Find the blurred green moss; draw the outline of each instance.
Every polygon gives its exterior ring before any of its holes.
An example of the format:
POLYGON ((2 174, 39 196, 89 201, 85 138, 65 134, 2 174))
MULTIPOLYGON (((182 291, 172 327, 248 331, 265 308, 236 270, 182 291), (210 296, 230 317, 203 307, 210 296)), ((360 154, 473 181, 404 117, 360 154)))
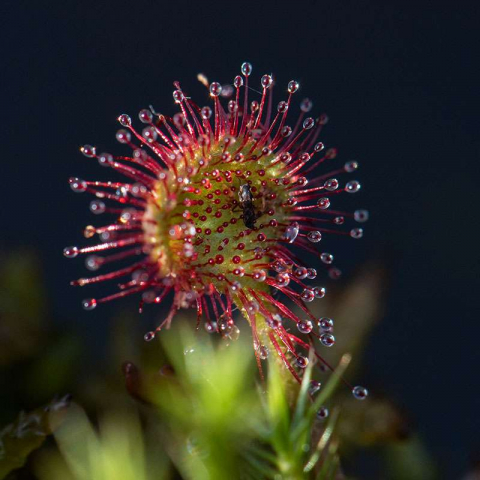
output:
MULTIPOLYGON (((1 379, 0 418, 4 426, 12 421, 21 409, 44 403, 56 393, 72 392, 84 410, 76 408, 68 417, 68 421, 55 435, 58 447, 44 444, 45 434, 16 454, 10 445, 6 455, 22 459, 16 465, 23 465, 28 453, 32 459, 22 471, 30 479, 34 464, 39 479, 123 478, 153 478, 271 478, 275 480, 291 478, 344 478, 339 458, 354 459, 357 452, 371 451, 388 480, 436 479, 435 468, 425 448, 415 435, 408 417, 388 396, 373 395, 365 402, 356 402, 345 388, 332 392, 336 380, 327 389, 324 374, 317 368, 307 371, 324 383, 319 402, 314 406, 303 390, 288 391, 275 363, 270 366, 266 385, 260 384, 246 324, 238 342, 227 346, 202 330, 195 332, 193 318, 177 319, 171 331, 163 331, 158 342, 142 342, 136 312, 123 309, 111 321, 111 327, 101 358, 85 346, 75 321, 61 322, 52 319, 39 259, 31 251, 21 250, 3 255, 0 267, 0 359, 1 379), (313 417, 320 403, 330 408, 330 417, 322 422, 313 417), (90 442, 98 454, 91 453, 90 442)), ((316 316, 334 316, 337 345, 324 354, 333 365, 339 364, 344 352, 352 352, 354 360, 345 376, 360 377, 361 358, 371 332, 382 316, 387 274, 380 265, 369 264, 347 283, 330 291, 326 298, 313 305, 316 316)), ((18 471, 8 478, 24 479, 18 471)))

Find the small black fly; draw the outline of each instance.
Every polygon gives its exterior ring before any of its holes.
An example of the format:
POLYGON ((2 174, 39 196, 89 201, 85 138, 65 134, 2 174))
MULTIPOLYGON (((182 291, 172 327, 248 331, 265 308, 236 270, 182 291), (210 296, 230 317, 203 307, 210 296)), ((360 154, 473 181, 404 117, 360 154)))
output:
POLYGON ((250 186, 249 184, 245 184, 240 186, 239 195, 239 203, 241 208, 243 212, 243 221, 246 227, 250 229, 255 229, 255 221, 262 215, 256 212, 254 206, 254 201, 250 186))

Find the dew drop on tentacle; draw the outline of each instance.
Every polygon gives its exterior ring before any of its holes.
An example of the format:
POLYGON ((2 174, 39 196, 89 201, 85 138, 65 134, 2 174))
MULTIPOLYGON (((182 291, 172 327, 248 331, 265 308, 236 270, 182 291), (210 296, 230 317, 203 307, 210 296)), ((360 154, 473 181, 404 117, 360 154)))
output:
POLYGON ((280 273, 275 277, 276 283, 279 287, 287 287, 290 282, 290 278, 288 273, 280 273))
POLYGON ((354 180, 347 182, 346 186, 345 187, 345 191, 349 193, 355 193, 359 191, 361 187, 361 185, 358 181, 354 180))
POLYGON ((222 92, 222 88, 221 84, 217 82, 213 82, 210 86, 210 95, 213 97, 218 97, 222 92))
POLYGON ((243 78, 239 75, 237 75, 234 80, 234 86, 235 88, 239 88, 243 86, 243 78))
POLYGON ((367 210, 363 209, 359 209, 354 212, 354 220, 359 223, 363 223, 367 221, 369 218, 369 213, 367 210))
POLYGON ((260 359, 264 360, 268 358, 269 352, 268 348, 264 345, 259 345, 257 351, 260 359))
POLYGON ((244 62, 241 67, 241 71, 243 75, 248 76, 252 73, 252 67, 251 63, 247 62, 244 62))
POLYGON ((96 299, 92 298, 88 299, 86 299, 82 301, 82 305, 85 310, 92 310, 97 306, 97 302, 96 299))
POLYGON ((273 314, 271 318, 267 318, 266 321, 269 326, 274 329, 280 328, 282 326, 283 322, 283 321, 282 317, 278 314, 273 314))
POLYGON ((319 123, 322 125, 326 125, 328 123, 329 119, 329 118, 327 114, 324 113, 320 115, 319 119, 319 123))
POLYGON ((228 111, 231 113, 233 113, 237 111, 238 110, 238 106, 236 102, 234 100, 230 100, 228 104, 228 111))
POLYGON ((369 393, 367 389, 365 387, 361 386, 356 386, 352 389, 352 393, 355 398, 359 400, 363 400, 366 399, 369 393))
POLYGON ((216 323, 211 321, 208 321, 204 323, 204 327, 207 332, 209 333, 213 333, 217 331, 217 328, 216 323))
POLYGON ((300 106, 300 110, 305 113, 307 113, 312 109, 313 105, 312 101, 308 98, 305 98, 301 101, 300 106))
POLYGON ((288 106, 287 102, 283 101, 282 101, 278 103, 277 108, 278 113, 284 113, 288 110, 288 106))
POLYGON ((238 339, 240 335, 240 330, 237 325, 233 325, 230 330, 228 334, 229 338, 234 341, 238 340, 238 339))
POLYGON ((288 84, 287 91, 288 89, 288 92, 293 94, 294 93, 298 90, 300 86, 298 82, 294 80, 291 80, 288 84))
POLYGON ((117 141, 122 144, 128 144, 131 140, 131 135, 129 131, 122 129, 121 129, 117 131, 116 136, 117 141))
POLYGON ((321 232, 317 231, 310 231, 307 235, 308 240, 313 243, 317 243, 321 241, 322 237, 322 236, 321 232))
POLYGON ((334 257, 332 254, 324 252, 320 254, 320 259, 323 263, 328 264, 332 264, 334 259, 334 257))
POLYGON ((361 228, 354 228, 350 230, 350 236, 355 239, 359 239, 363 237, 363 229, 361 228))
POLYGON ((289 243, 293 243, 296 239, 298 235, 299 231, 299 225, 297 222, 293 222, 292 224, 287 227, 283 235, 283 239, 287 241, 289 243))
POLYGON ((267 276, 265 271, 263 270, 255 270, 252 275, 253 275, 254 280, 261 282, 265 281, 266 277, 267 276))
POLYGON ((254 299, 246 304, 246 308, 247 310, 250 314, 254 314, 259 311, 259 304, 254 299))
POLYGON ((301 280, 306 278, 308 273, 308 272, 307 268, 303 267, 298 267, 294 269, 293 273, 295 277, 301 280))
POLYGON ((308 183, 308 179, 305 177, 300 177, 296 180, 295 184, 296 186, 303 187, 307 185, 308 183))
POLYGON ((155 332, 151 331, 149 332, 147 332, 144 336, 144 340, 148 342, 152 341, 155 337, 155 332))
POLYGON ((308 334, 312 332, 313 328, 313 325, 310 319, 304 319, 304 320, 300 320, 297 324, 297 328, 300 332, 304 334, 308 334))
POLYGON ((96 149, 94 146, 90 145, 85 145, 80 148, 81 153, 85 156, 89 158, 91 158, 95 157, 96 153, 96 149))
POLYGON ((234 89, 232 85, 228 84, 223 84, 222 87, 221 96, 224 98, 229 98, 233 95, 234 89))
POLYGON ((145 127, 142 131, 142 135, 145 140, 150 144, 156 141, 158 137, 158 133, 157 132, 153 126, 147 126, 149 127, 145 127))
POLYGON ((148 188, 144 185, 140 183, 137 183, 132 185, 131 192, 132 195, 138 198, 141 198, 145 196, 148 192, 148 188))
POLYGON ((276 259, 272 264, 272 268, 278 273, 282 273, 286 271, 287 270, 286 265, 284 261, 280 259, 276 259))
POLYGON ((112 155, 109 153, 101 153, 98 158, 98 162, 101 166, 105 167, 109 167, 110 166, 114 163, 114 159, 112 155))
POLYGON ((329 208, 330 206, 330 202, 329 198, 325 197, 321 197, 317 202, 317 205, 320 210, 325 210, 329 208))
POLYGON ((311 302, 314 300, 315 296, 315 295, 312 289, 305 288, 300 295, 302 300, 305 302, 311 302))
POLYGON ((153 120, 153 115, 151 111, 147 109, 141 109, 138 115, 140 121, 145 124, 150 124, 153 120))
POLYGON ((307 367, 309 362, 308 358, 300 355, 296 357, 296 364, 299 368, 303 369, 307 367))
POLYGON ((155 303, 156 295, 155 291, 153 290, 148 290, 142 293, 142 298, 143 302, 147 304, 151 304, 155 303))
POLYGON ((74 258, 78 255, 79 251, 78 247, 74 246, 70 246, 72 247, 68 247, 64 248, 63 253, 66 258, 74 258))
POLYGON ((309 386, 308 390, 309 394, 313 396, 314 395, 321 389, 321 382, 315 380, 311 380, 309 386))
POLYGON ((308 268, 307 271, 307 278, 311 280, 315 279, 317 276, 317 271, 313 268, 308 268))
POLYGON ((327 191, 331 192, 337 190, 339 186, 339 182, 337 179, 333 178, 331 178, 324 182, 324 187, 327 191))
POLYGON ((173 92, 173 96, 175 103, 182 103, 184 99, 184 95, 182 91, 180 90, 176 90, 173 92))
POLYGON ((211 108, 208 106, 206 106, 201 109, 201 114, 203 119, 207 120, 211 118, 212 114, 213 113, 211 108))
POLYGON ((329 415, 329 410, 325 406, 321 406, 323 407, 320 407, 316 414, 317 419, 321 421, 325 420, 329 415))
POLYGON ((335 267, 333 267, 329 269, 328 274, 330 278, 334 280, 338 280, 341 276, 342 275, 342 271, 339 269, 335 267))
POLYGON ((263 88, 268 88, 272 85, 273 81, 272 77, 269 75, 263 75, 261 79, 261 84, 263 88))
POLYGON ((104 261, 102 257, 97 256, 93 255, 91 255, 85 258, 85 265, 87 269, 91 271, 95 271, 99 269, 103 262, 104 261))
POLYGON ((76 177, 71 177, 69 180, 70 188, 76 193, 82 193, 86 191, 87 189, 87 183, 83 180, 76 177))
POLYGON ((313 292, 315 296, 315 298, 319 298, 320 299, 325 297, 326 293, 326 289, 323 287, 314 287, 313 290, 313 292))
POLYGON ((327 317, 323 317, 318 320, 318 325, 321 330, 325 332, 329 332, 333 330, 334 323, 333 319, 327 317))
POLYGON ((124 127, 130 127, 132 123, 131 120, 130 116, 126 114, 121 114, 118 118, 119 123, 124 127))
POLYGON ((349 173, 350 173, 358 169, 359 164, 355 161, 348 161, 350 162, 346 162, 344 166, 344 170, 349 173))
POLYGON ((314 127, 315 123, 314 119, 310 117, 306 119, 305 119, 303 123, 303 129, 305 130, 309 130, 314 127))
POLYGON ((335 343, 335 338, 332 334, 328 333, 324 333, 320 335, 320 341, 324 347, 332 347, 335 343))

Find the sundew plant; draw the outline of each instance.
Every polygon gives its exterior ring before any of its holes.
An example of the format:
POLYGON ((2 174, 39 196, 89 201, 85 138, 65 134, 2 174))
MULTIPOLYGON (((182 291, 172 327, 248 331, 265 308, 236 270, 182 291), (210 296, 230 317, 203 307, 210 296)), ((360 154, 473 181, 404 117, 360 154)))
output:
MULTIPOLYGON (((80 149, 84 155, 115 171, 115 180, 104 182, 70 178, 73 192, 93 194, 89 209, 96 215, 108 214, 112 220, 98 226, 88 225, 84 232, 86 238, 99 237, 99 242, 83 247, 72 246, 64 249, 64 255, 69 258, 86 255, 86 267, 95 274, 73 281, 72 285, 89 288, 91 284, 107 281, 120 282, 113 294, 102 298, 89 297, 83 301, 83 308, 91 310, 106 302, 133 294, 140 295, 140 311, 147 304, 169 303, 168 311, 156 330, 146 333, 145 340, 150 341, 163 329, 169 328, 180 309, 196 309, 196 324, 229 340, 238 339, 237 312, 249 322, 258 367, 263 378, 262 364, 272 351, 297 382, 301 383, 304 370, 314 358, 322 369, 332 370, 320 351, 335 344, 332 318, 316 318, 307 305, 324 297, 327 290, 317 282, 316 258, 332 279, 340 276, 333 254, 322 250, 322 238, 327 235, 345 235, 355 239, 362 238, 363 230, 357 225, 369 219, 367 210, 345 212, 335 206, 339 195, 357 193, 361 187, 356 179, 341 180, 344 174, 355 172, 358 167, 356 160, 335 166, 336 148, 325 148, 319 137, 328 119, 326 115, 309 116, 314 106, 308 98, 295 102, 300 85, 295 79, 288 83, 285 96, 279 101, 274 100, 274 79, 272 75, 262 75, 259 87, 251 82, 252 64, 245 62, 232 84, 210 83, 203 74, 197 77, 209 90, 212 105, 198 106, 178 82, 174 82, 173 100, 180 110, 171 118, 151 108, 141 110, 138 116, 143 128, 137 130, 129 115, 123 114, 117 118, 122 127, 115 136, 126 152, 118 155, 100 153, 97 147, 85 145, 80 149), (128 266, 115 269, 109 265, 124 259, 131 260, 128 266)), ((363 386, 350 387, 355 397, 363 400, 369 393, 363 386)), ((320 384, 312 380, 311 392, 318 391, 320 384)))

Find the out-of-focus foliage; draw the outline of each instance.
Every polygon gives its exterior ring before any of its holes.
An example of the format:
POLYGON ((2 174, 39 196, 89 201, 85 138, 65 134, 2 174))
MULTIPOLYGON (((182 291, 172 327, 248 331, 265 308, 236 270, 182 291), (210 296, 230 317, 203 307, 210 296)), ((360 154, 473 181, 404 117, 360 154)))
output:
POLYGON ((340 460, 338 454, 338 437, 334 432, 338 416, 338 409, 335 409, 324 425, 317 417, 317 412, 330 398, 343 375, 351 359, 350 355, 346 354, 342 358, 337 368, 316 398, 310 401, 309 390, 313 364, 311 357, 303 378, 302 384, 292 411, 288 403, 285 382, 281 380, 281 374, 277 363, 271 362, 268 386, 268 407, 266 412, 269 422, 269 433, 266 438, 267 443, 271 445, 275 454, 274 464, 281 476, 274 475, 270 478, 276 479, 280 478, 289 479, 304 478, 325 479, 336 478, 339 473, 340 460))
POLYGON ((0 254, 0 368, 31 356, 39 349, 45 339, 44 326, 47 322, 46 315, 46 294, 37 259, 32 253, 26 250, 20 250, 9 255, 0 254))
POLYGON ((317 317, 329 317, 335 319, 335 334, 336 342, 335 347, 325 352, 324 356, 333 363, 337 363, 343 352, 349 352, 355 360, 349 369, 348 375, 353 378, 361 365, 361 357, 370 333, 375 326, 381 319, 383 314, 386 288, 388 280, 386 270, 374 262, 364 266, 350 282, 342 282, 341 289, 337 283, 334 288, 329 289, 328 293, 322 301, 312 304, 311 310, 317 317))
MULTIPOLYGON (((131 364, 126 367, 126 379, 130 392, 148 406, 143 413, 151 433, 153 430, 158 454, 166 452, 182 478, 190 480, 251 479, 335 479, 339 467, 338 442, 334 432, 338 412, 334 413, 324 424, 315 419, 317 410, 328 400, 351 358, 346 355, 329 382, 313 403, 308 395, 312 366, 308 368, 293 409, 289 404, 284 382, 276 359, 270 362, 267 388, 256 386, 252 356, 244 354, 248 346, 244 340, 219 349, 209 341, 197 342, 189 329, 168 332, 161 338, 172 365, 157 374, 144 374, 131 364)), ((41 462, 41 476, 46 480, 72 478, 76 480, 100 480, 165 478, 169 463, 163 462, 164 470, 161 477, 157 472, 148 472, 145 450, 146 438, 138 424, 128 415, 110 412, 106 420, 101 421, 100 433, 96 434, 83 413, 74 410, 72 417, 55 435, 68 470, 59 458, 41 462)))
POLYGON ((24 465, 29 454, 41 446, 48 435, 52 434, 61 422, 66 410, 69 405, 70 398, 67 396, 60 399, 55 399, 45 406, 28 413, 21 412, 16 421, 3 428, 0 432, 0 479, 3 479, 11 471, 24 465))
MULTIPOLYGON (((248 326, 244 326, 240 340, 227 347, 203 331, 194 331, 195 319, 185 318, 187 326, 183 331, 179 322, 159 336, 160 342, 143 343, 141 323, 135 311, 120 307, 100 352, 88 347, 78 327, 82 322, 55 319, 48 307, 48 293, 35 256, 25 250, 2 256, 0 281, 0 425, 10 424, 22 409, 28 410, 46 402, 55 394, 71 392, 83 411, 76 407, 68 416, 68 420, 55 435, 57 447, 50 440, 35 450, 46 438, 40 434, 31 448, 3 451, 11 465, 18 459, 23 464, 28 453, 32 452, 24 468, 10 472, 9 480, 32 478, 33 465, 40 480, 99 478, 129 478, 148 479, 235 478, 248 479, 345 478, 339 463, 349 472, 357 472, 356 458, 367 451, 387 480, 429 480, 435 478, 435 470, 406 413, 387 395, 379 396, 374 387, 368 400, 358 403, 343 386, 334 393, 328 391, 335 383, 325 381, 331 376, 311 363, 307 374, 323 383, 314 406, 304 387, 299 390, 286 384, 275 363, 269 366, 266 386, 260 383, 252 352, 248 326), (329 407, 330 415, 326 420, 313 420, 315 409, 321 404, 329 407), (80 472, 77 465, 85 465, 85 470, 80 472)), ((347 379, 362 380, 361 359, 371 330, 381 318, 386 280, 385 270, 375 265, 369 265, 351 280, 329 290, 329 295, 317 304, 316 315, 334 317, 337 346, 321 351, 332 365, 338 365, 344 352, 352 353, 353 360, 345 375, 347 379)))
POLYGON ((148 451, 146 443, 148 435, 142 428, 134 406, 127 410, 114 410, 104 415, 101 420, 98 433, 94 428, 83 410, 77 407, 70 410, 68 419, 55 435, 61 455, 51 452, 40 457, 36 464, 36 469, 40 479, 51 480, 134 480, 165 479, 169 478, 169 464, 163 453, 163 446, 157 441, 155 451, 148 451))

